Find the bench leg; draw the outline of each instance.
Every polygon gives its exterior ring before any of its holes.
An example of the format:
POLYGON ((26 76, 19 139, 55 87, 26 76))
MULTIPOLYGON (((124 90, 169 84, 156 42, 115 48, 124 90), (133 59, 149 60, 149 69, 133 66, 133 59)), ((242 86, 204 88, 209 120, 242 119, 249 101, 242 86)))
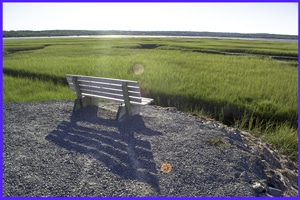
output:
POLYGON ((97 98, 87 97, 81 97, 83 98, 76 99, 74 103, 74 106, 73 111, 77 111, 78 110, 82 107, 89 106, 89 105, 93 105, 98 106, 98 100, 97 98))
MULTIPOLYGON (((120 121, 123 116, 127 114, 129 115, 130 114, 126 112, 126 108, 124 104, 123 104, 119 106, 117 116, 117 120, 120 121)), ((131 115, 138 115, 140 113, 141 107, 140 105, 130 105, 131 113, 131 115)))

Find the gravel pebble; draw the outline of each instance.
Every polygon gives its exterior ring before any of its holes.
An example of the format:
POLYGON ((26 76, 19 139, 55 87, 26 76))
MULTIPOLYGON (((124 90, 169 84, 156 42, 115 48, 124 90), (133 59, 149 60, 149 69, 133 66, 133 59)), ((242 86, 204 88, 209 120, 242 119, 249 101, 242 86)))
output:
MULTIPOLYGON (((260 196, 259 192, 251 186, 256 181, 269 180, 265 169, 278 171, 285 167, 280 162, 282 157, 268 146, 260 142, 251 135, 229 127, 217 122, 182 113, 172 108, 164 108, 151 105, 143 106, 140 115, 125 118, 120 122, 115 120, 118 104, 99 102, 99 107, 89 106, 72 113, 73 101, 48 101, 44 102, 18 103, 4 103, 4 153, 3 192, 4 196, 54 196, 58 197, 81 196, 195 196, 260 196), (161 172, 160 168, 165 163, 171 164, 172 170, 168 173, 161 172), (256 145, 261 143, 260 150, 256 145)), ((282 190, 283 196, 297 196, 298 185, 293 179, 298 173, 297 169, 291 162, 287 162, 289 166, 289 179, 285 179, 289 187, 271 189, 270 195, 282 190)))

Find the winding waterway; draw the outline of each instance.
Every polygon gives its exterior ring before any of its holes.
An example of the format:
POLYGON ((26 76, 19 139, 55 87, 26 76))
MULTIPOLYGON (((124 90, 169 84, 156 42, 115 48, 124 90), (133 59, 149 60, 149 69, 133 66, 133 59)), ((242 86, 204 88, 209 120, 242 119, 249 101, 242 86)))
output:
POLYGON ((40 39, 47 38, 204 38, 219 39, 223 39, 242 40, 257 40, 270 41, 289 42, 298 42, 298 40, 290 39, 282 39, 262 38, 245 38, 239 37, 241 38, 235 37, 220 37, 192 36, 166 36, 142 35, 90 35, 92 36, 86 35, 82 35, 84 36, 52 36, 32 37, 6 37, 2 38, 5 40, 18 39, 37 39, 42 38, 40 39))

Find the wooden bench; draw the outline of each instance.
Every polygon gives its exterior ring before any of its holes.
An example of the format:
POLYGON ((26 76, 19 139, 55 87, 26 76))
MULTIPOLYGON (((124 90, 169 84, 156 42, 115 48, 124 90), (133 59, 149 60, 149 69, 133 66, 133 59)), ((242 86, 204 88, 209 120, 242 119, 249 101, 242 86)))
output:
POLYGON ((136 115, 140 113, 140 106, 152 103, 153 99, 141 97, 140 87, 138 82, 134 81, 115 79, 88 76, 74 75, 67 74, 66 77, 71 90, 76 93, 77 97, 74 104, 74 111, 75 111, 82 107, 89 105, 94 105, 98 106, 99 98, 102 99, 116 101, 121 103, 118 110, 117 116, 117 120, 120 120, 125 114, 132 115, 136 115))

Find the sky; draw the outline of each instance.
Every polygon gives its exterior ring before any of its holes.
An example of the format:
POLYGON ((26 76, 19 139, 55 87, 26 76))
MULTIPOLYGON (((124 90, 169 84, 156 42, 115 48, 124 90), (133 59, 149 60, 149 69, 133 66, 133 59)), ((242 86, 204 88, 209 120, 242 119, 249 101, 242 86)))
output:
POLYGON ((197 31, 247 33, 262 33, 279 34, 298 35, 298 3, 209 3, 110 3, 97 3, 3 3, 3 30, 104 30, 121 30, 144 31, 197 31))

